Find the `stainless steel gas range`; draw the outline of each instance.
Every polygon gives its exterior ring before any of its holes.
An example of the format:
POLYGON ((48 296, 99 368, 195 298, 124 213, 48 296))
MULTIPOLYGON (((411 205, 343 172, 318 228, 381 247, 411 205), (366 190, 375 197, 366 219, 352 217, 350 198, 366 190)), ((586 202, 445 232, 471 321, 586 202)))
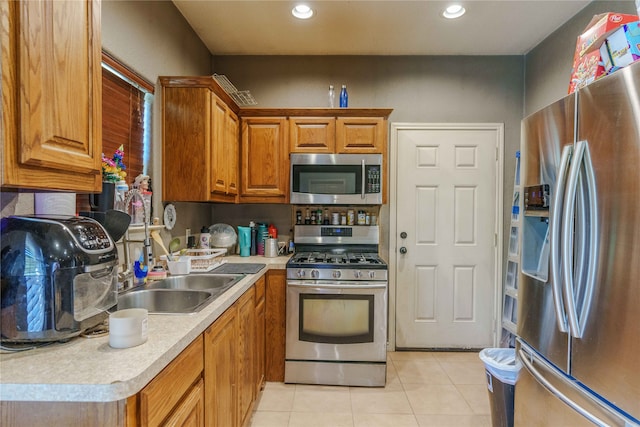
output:
POLYGON ((285 383, 363 386, 385 386, 386 378, 387 305, 388 273, 387 265, 378 255, 379 231, 378 226, 324 226, 297 225, 294 234, 296 253, 287 263, 286 344, 285 383))

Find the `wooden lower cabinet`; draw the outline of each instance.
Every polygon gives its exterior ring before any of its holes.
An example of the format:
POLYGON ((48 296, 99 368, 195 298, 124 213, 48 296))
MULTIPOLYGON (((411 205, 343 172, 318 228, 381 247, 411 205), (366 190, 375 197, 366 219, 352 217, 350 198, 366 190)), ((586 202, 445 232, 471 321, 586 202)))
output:
POLYGON ((238 310, 238 380, 238 418, 240 421, 239 425, 245 425, 251 414, 252 404, 255 397, 255 344, 255 288, 251 287, 237 302, 238 310))
POLYGON ((164 424, 168 426, 173 426, 196 427, 205 425, 204 414, 204 383, 201 378, 191 389, 183 401, 164 424))
POLYGON ((135 421, 135 425, 148 426, 171 425, 204 426, 204 410, 203 403, 204 397, 202 375, 204 366, 203 361, 204 342, 201 335, 191 344, 170 364, 134 397, 128 400, 128 412, 135 408, 137 413, 137 417, 127 417, 129 422, 135 421))
POLYGON ((267 273, 266 286, 266 303, 265 307, 266 329, 266 360, 265 375, 266 381, 284 382, 285 354, 285 335, 286 313, 286 274, 285 270, 271 270, 267 273))
POLYGON ((207 426, 228 427, 248 425, 256 395, 256 366, 260 356, 257 350, 255 286, 247 291, 230 307, 204 332, 205 386, 205 420, 207 426))
POLYGON ((263 387, 265 380, 265 370, 266 362, 265 358, 266 328, 265 320, 266 308, 266 300, 265 296, 266 286, 266 279, 264 275, 255 284, 255 340, 256 345, 255 353, 256 357, 255 366, 255 392, 257 397, 263 387))
POLYGON ((205 419, 207 426, 232 427, 237 425, 236 408, 237 397, 236 393, 237 387, 237 308, 233 305, 204 332, 205 370, 205 404, 206 408, 205 419))

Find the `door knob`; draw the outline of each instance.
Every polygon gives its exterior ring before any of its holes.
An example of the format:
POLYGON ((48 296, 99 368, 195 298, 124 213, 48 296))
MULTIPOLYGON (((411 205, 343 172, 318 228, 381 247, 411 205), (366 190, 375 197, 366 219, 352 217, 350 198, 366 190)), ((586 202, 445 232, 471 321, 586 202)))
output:
POLYGON ((404 239, 407 237, 407 233, 405 232, 401 232, 400 235, 401 238, 404 239))
POLYGON ((401 247, 399 250, 401 254, 406 254, 407 252, 407 251, 406 247, 401 247))

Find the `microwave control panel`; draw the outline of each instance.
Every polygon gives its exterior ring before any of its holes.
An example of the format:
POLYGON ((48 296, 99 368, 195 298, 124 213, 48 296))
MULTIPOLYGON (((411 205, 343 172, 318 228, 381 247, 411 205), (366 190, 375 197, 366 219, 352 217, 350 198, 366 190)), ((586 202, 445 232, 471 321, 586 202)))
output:
POLYGON ((381 184, 380 186, 381 178, 381 173, 379 165, 366 165, 365 167, 367 179, 365 193, 380 193, 381 189, 381 184))

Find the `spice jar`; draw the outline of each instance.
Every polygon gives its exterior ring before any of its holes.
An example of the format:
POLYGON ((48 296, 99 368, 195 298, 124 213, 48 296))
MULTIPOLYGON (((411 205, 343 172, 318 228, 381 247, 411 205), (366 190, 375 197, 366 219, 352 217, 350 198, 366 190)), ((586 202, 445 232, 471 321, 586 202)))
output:
POLYGON ((355 221, 355 214, 353 209, 349 209, 347 212, 347 225, 354 225, 355 221))

